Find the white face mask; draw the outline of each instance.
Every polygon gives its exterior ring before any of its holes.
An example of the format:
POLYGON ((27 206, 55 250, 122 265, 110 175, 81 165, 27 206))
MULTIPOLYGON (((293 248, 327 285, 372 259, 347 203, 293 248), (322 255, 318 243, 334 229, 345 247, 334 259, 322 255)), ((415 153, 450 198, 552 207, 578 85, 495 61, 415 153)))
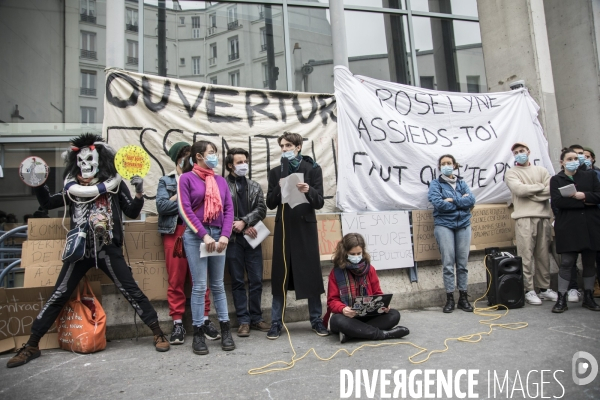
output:
POLYGON ((348 260, 349 261, 353 264, 357 264, 361 261, 363 257, 361 253, 360 255, 349 255, 347 256, 348 260))
POLYGON ((82 177, 86 179, 94 177, 98 173, 99 155, 95 147, 92 151, 89 147, 85 147, 80 150, 77 156, 77 164, 80 169, 82 177))
POLYGON ((249 165, 246 163, 242 163, 244 164, 238 164, 234 166, 236 175, 242 177, 246 175, 249 170, 249 165))

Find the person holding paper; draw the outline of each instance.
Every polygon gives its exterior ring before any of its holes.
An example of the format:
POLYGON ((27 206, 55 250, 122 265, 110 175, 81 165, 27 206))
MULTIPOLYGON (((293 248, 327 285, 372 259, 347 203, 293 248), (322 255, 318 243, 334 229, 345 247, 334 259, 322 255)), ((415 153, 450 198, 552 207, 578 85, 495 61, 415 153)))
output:
POLYGON ((227 182, 223 177, 216 175, 212 169, 218 166, 217 146, 209 141, 202 140, 192 144, 190 162, 185 163, 184 173, 180 176, 178 184, 178 204, 180 216, 187 226, 183 236, 184 245, 192 278, 191 308, 194 332, 193 339, 193 353, 202 355, 209 354, 205 341, 206 326, 204 322, 204 301, 207 284, 207 275, 221 329, 221 345, 223 350, 230 351, 236 348, 231 334, 227 303, 223 280, 225 260, 225 252, 231 234, 233 222, 233 205, 227 182), (222 255, 208 257, 203 252, 210 253, 216 252, 222 255), (205 250, 201 251, 201 244, 205 244, 205 250))
POLYGON ((251 329, 267 332, 271 326, 262 319, 261 303, 263 266, 262 249, 260 244, 253 248, 243 236, 247 235, 251 238, 257 238, 257 232, 254 226, 266 217, 266 206, 262 189, 258 183, 246 177, 249 170, 249 153, 241 148, 233 148, 228 151, 225 161, 226 168, 229 172, 227 181, 233 202, 233 213, 234 217, 233 230, 226 253, 227 260, 232 283, 232 294, 239 326, 237 334, 240 337, 248 337, 251 329), (248 280, 248 296, 246 295, 245 274, 248 280))
POLYGON ((505 182, 512 194, 512 202, 514 206, 514 210, 511 216, 515 221, 515 235, 518 254, 522 257, 524 285, 526 290, 525 299, 531 305, 541 305, 543 300, 556 301, 559 295, 550 288, 550 262, 551 222, 552 212, 549 201, 550 197, 550 175, 545 167, 532 165, 529 161, 530 149, 525 143, 514 143, 511 148, 515 161, 515 166, 507 171, 505 177, 505 182), (535 287, 539 288, 540 294, 536 294, 535 287))
POLYGON ((356 297, 360 296, 383 295, 375 268, 371 264, 363 236, 357 233, 349 233, 338 242, 332 259, 334 266, 329 276, 327 296, 327 312, 324 318, 324 323, 329 325, 331 332, 339 333, 340 343, 345 343, 349 338, 372 340, 399 339, 409 334, 408 328, 397 325, 401 317, 399 311, 386 307, 380 315, 374 316, 357 317, 356 312, 351 307, 356 297))
MULTIPOLYGON (((178 238, 182 237, 186 227, 179 216, 177 198, 177 183, 185 165, 188 162, 191 148, 187 142, 179 142, 172 145, 168 152, 169 156, 175 164, 175 170, 171 173, 160 178, 157 189, 156 204, 158 215, 158 232, 162 235, 168 278, 167 300, 169 305, 169 314, 172 318, 174 325, 169 341, 175 345, 184 343, 185 331, 183 327, 182 318, 185 311, 186 297, 184 291, 184 286, 187 277, 190 273, 187 258, 174 255, 174 249, 178 238)), ((209 289, 207 288, 205 297, 204 316, 205 334, 207 339, 216 340, 220 338, 220 333, 208 318, 210 307, 209 289)))
POLYGON ((455 307, 454 294, 456 281, 460 296, 456 307, 467 312, 472 312, 473 308, 469 302, 467 290, 468 278, 467 262, 470 249, 471 235, 471 210, 475 204, 475 199, 468 186, 461 177, 453 175, 453 171, 460 168, 453 155, 442 155, 437 162, 441 173, 440 177, 430 182, 428 197, 434 208, 433 214, 434 218, 434 233, 442 258, 444 284, 447 295, 447 300, 443 309, 443 313, 452 313, 455 307))
POLYGON ((600 181, 594 171, 581 170, 578 155, 572 148, 566 148, 561 152, 560 161, 563 170, 550 179, 550 190, 552 205, 557 211, 554 228, 555 234, 556 251, 561 255, 561 263, 559 267, 558 286, 558 298, 551 312, 561 313, 567 310, 567 293, 573 265, 576 261, 578 254, 581 254, 583 267, 583 280, 584 292, 582 306, 594 311, 600 311, 600 305, 596 304, 592 294, 595 278, 595 264, 596 254, 600 249, 600 195, 600 181), (570 197, 563 197, 559 189, 573 183, 578 191, 570 197))
POLYGON ((272 270, 272 324, 266 338, 274 340, 280 336, 285 296, 288 290, 295 290, 297 299, 307 299, 312 329, 320 336, 330 335, 322 321, 322 306, 320 296, 324 291, 320 261, 317 224, 315 210, 320 209, 324 206, 323 189, 323 180, 321 167, 311 158, 301 154, 303 139, 301 135, 285 131, 277 140, 282 152, 281 165, 270 169, 268 176, 268 190, 266 203, 269 209, 277 209, 274 232, 272 270), (282 187, 286 182, 285 178, 299 172, 303 177, 303 183, 296 183, 296 189, 303 194, 307 202, 298 204, 293 207, 288 204, 282 204, 282 187))

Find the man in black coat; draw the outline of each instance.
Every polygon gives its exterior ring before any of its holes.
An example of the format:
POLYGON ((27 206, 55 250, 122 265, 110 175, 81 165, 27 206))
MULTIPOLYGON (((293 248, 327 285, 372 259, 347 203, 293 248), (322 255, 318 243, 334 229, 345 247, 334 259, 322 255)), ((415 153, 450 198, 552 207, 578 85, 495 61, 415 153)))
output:
POLYGON ((301 154, 303 139, 301 135, 285 131, 277 140, 282 152, 281 165, 270 170, 268 176, 267 208, 272 209, 277 208, 273 246, 272 275, 272 324, 266 338, 274 340, 280 336, 285 296, 287 290, 295 290, 297 299, 307 299, 312 329, 320 336, 327 336, 329 333, 322 323, 322 306, 320 296, 324 291, 320 261, 317 225, 315 210, 323 208, 324 203, 322 170, 314 160, 301 154), (305 195, 307 202, 292 207, 288 204, 282 204, 281 189, 281 180, 292 173, 302 173, 305 181, 296 185, 298 190, 305 195))

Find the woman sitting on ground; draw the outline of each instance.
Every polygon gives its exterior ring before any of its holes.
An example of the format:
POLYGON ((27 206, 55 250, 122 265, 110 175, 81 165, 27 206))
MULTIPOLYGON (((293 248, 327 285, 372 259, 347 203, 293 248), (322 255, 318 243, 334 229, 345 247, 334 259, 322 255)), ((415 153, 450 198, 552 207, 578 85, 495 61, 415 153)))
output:
POLYGON ((329 276, 327 296, 327 312, 324 319, 324 324, 329 327, 331 332, 339 334, 341 344, 349 338, 373 340, 398 339, 410 334, 408 328, 401 326, 396 326, 400 320, 400 311, 384 308, 380 315, 359 317, 356 312, 351 308, 357 296, 383 295, 375 268, 370 263, 370 257, 366 250, 364 238, 360 234, 351 233, 344 236, 337 246, 333 258, 334 267, 329 276))

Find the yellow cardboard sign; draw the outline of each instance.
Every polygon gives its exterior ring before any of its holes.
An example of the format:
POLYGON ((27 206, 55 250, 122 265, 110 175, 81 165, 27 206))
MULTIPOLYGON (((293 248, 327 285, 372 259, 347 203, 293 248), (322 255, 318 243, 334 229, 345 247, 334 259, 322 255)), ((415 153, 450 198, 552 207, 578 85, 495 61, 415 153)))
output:
POLYGON ((125 179, 131 179, 135 174, 143 178, 148 172, 150 168, 150 158, 147 152, 141 147, 133 145, 129 145, 120 149, 115 156, 115 166, 119 174, 125 179))

